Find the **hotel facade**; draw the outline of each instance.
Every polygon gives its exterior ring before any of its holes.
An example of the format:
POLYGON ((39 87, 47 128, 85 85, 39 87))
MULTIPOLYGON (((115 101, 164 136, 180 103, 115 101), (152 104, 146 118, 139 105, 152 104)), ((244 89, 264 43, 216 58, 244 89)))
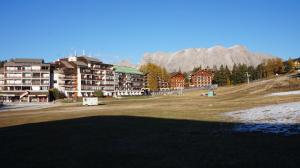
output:
POLYGON ((141 95, 143 94, 144 82, 144 74, 135 68, 123 66, 114 66, 115 80, 115 90, 116 96, 124 96, 137 95, 141 95))
POLYGON ((210 86, 212 85, 212 81, 214 76, 212 72, 208 70, 201 70, 201 69, 191 74, 191 85, 189 86, 194 87, 205 87, 210 86))
POLYGON ((0 69, 0 98, 5 102, 48 102, 48 91, 51 87, 51 73, 52 69, 50 64, 46 63, 41 59, 15 59, 5 63, 3 68, 0 69))
POLYGON ((0 68, 0 101, 7 102, 49 102, 49 89, 56 89, 68 98, 87 97, 94 96, 95 91, 102 91, 104 96, 118 96, 142 95, 144 84, 144 75, 135 68, 118 66, 115 66, 111 64, 106 64, 95 58, 83 55, 81 56, 73 56, 59 59, 52 63, 46 63, 41 59, 14 59, 4 64, 3 68, 0 68))
POLYGON ((105 96, 112 96, 114 89, 114 78, 113 65, 105 64, 96 58, 85 56, 80 56, 74 57, 65 58, 57 60, 54 64, 55 69, 54 72, 54 88, 56 88, 61 92, 65 93, 66 97, 84 97, 93 96, 94 91, 102 91, 105 96))

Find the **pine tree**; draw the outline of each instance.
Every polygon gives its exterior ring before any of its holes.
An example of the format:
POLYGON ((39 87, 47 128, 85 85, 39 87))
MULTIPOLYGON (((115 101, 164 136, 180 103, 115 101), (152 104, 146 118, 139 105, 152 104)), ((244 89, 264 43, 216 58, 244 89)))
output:
POLYGON ((225 69, 225 73, 226 81, 226 85, 231 85, 232 81, 231 83, 231 72, 226 64, 225 69))
POLYGON ((254 66, 248 66, 247 69, 247 71, 250 76, 250 80, 256 80, 257 78, 257 74, 255 70, 254 66))
POLYGON ((231 75, 231 80, 234 85, 238 83, 238 78, 237 75, 238 77, 237 71, 238 73, 237 65, 235 64, 234 63, 231 75))

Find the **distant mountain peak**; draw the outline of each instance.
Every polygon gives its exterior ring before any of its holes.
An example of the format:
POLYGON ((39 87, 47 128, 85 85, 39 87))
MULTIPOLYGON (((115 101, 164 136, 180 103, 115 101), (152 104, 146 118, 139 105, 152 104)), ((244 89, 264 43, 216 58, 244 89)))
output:
POLYGON ((246 46, 240 45, 234 45, 227 48, 221 45, 217 45, 209 48, 193 48, 185 49, 171 53, 169 52, 160 52, 160 51, 153 53, 145 53, 141 63, 142 64, 150 62, 163 66, 170 72, 174 72, 180 68, 184 72, 190 71, 195 67, 201 66, 205 67, 209 66, 211 68, 214 66, 226 65, 230 68, 232 68, 234 64, 240 64, 238 63, 256 66, 261 63, 266 59, 274 57, 269 55, 263 54, 254 53, 248 50, 246 46))
POLYGON ((245 46, 241 45, 234 45, 228 48, 229 49, 234 49, 232 50, 236 49, 243 50, 247 50, 249 49, 245 46))

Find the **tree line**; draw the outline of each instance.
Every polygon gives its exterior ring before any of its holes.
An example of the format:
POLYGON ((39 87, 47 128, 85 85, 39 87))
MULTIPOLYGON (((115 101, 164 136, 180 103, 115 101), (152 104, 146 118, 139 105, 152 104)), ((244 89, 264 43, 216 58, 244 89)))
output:
POLYGON ((248 78, 248 76, 250 81, 257 80, 265 78, 269 78, 277 75, 289 73, 293 71, 293 62, 290 58, 288 61, 284 62, 279 58, 272 58, 274 59, 269 59, 260 64, 255 67, 253 66, 249 66, 245 64, 234 64, 231 70, 226 66, 222 65, 218 68, 214 67, 213 69, 214 73, 213 83, 218 85, 221 86, 230 85, 234 85, 243 83, 247 82, 248 78))
MULTIPOLYGON (((278 74, 279 75, 293 72, 294 71, 293 67, 293 63, 292 59, 287 60, 289 61, 284 62, 279 58, 271 58, 273 59, 268 59, 264 61, 260 64, 256 66, 249 66, 245 64, 234 64, 232 68, 230 68, 226 65, 222 65, 219 67, 214 66, 213 68, 207 67, 205 69, 214 72, 213 84, 218 84, 219 86, 234 85, 243 83, 247 82, 249 76, 249 81, 260 80, 258 79, 268 78, 272 77, 278 74)), ((152 90, 158 90, 159 86, 158 87, 158 82, 159 78, 165 80, 163 81, 170 82, 170 75, 165 68, 152 63, 148 63, 140 66, 140 71, 145 74, 149 74, 148 77, 148 87, 152 90)), ((202 69, 201 65, 199 67, 195 67, 191 72, 183 72, 185 79, 185 83, 190 83, 190 74, 202 69)))

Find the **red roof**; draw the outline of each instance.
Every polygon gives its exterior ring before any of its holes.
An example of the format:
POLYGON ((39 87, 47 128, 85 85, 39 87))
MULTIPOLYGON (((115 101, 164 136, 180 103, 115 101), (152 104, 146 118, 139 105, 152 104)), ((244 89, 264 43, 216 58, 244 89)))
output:
POLYGON ((176 72, 171 74, 171 78, 176 77, 180 77, 184 78, 184 75, 180 72, 176 72))
POLYGON ((213 75, 211 71, 205 70, 199 70, 195 72, 191 75, 194 76, 212 76, 213 75))

